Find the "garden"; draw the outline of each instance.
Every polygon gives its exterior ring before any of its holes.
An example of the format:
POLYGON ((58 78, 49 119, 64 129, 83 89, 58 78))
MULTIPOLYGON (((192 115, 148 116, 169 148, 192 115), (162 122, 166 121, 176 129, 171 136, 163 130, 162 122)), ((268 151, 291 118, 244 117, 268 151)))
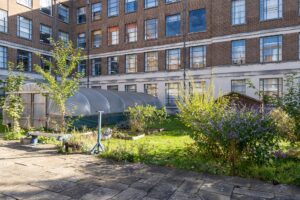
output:
MULTIPOLYGON (((262 106, 258 107, 241 106, 230 98, 216 93, 212 84, 202 93, 187 91, 183 88, 177 101, 178 113, 170 116, 164 107, 160 108, 148 105, 138 105, 130 107, 125 111, 126 120, 115 125, 106 126, 102 130, 103 142, 106 151, 100 153, 99 158, 112 159, 121 162, 136 162, 220 175, 227 175, 256 178, 277 184, 282 183, 300 185, 300 88, 295 82, 295 75, 288 75, 285 80, 287 92, 280 97, 268 96, 258 93, 262 100, 262 106)), ((97 129, 76 128, 65 119, 66 111, 65 102, 78 91, 81 74, 73 72, 79 62, 80 52, 72 48, 72 44, 55 43, 53 56, 56 64, 48 63, 53 68, 54 72, 47 71, 35 65, 36 72, 40 74, 45 81, 38 85, 47 92, 47 96, 57 104, 61 114, 58 119, 59 128, 51 131, 71 135, 67 143, 72 148, 65 150, 65 143, 59 142, 52 138, 44 137, 39 138, 39 143, 56 143, 59 153, 71 153, 76 152, 89 153, 97 140, 97 129), (56 77, 60 77, 60 81, 56 81, 56 77), (66 59, 71 59, 67 65, 66 59), (82 134, 89 132, 92 134, 82 134)), ((22 98, 18 95, 25 81, 22 71, 22 66, 15 67, 11 64, 5 88, 6 95, 2 102, 2 109, 6 117, 11 119, 10 126, 0 126, 4 139, 19 139, 25 137, 25 133, 34 129, 26 130, 20 127, 19 121, 24 109, 22 98), (20 73, 13 73, 16 68, 20 73)), ((250 82, 248 87, 253 87, 250 82)))

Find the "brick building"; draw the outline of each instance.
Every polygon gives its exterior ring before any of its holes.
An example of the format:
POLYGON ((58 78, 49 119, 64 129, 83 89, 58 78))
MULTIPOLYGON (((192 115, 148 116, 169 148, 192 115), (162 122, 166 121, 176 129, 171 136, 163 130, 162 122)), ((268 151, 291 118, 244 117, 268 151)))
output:
POLYGON ((273 95, 281 95, 284 90, 284 78, 287 73, 300 73, 300 0, 294 0, 88 0, 0 0, 0 74, 5 75, 8 61, 16 62, 21 61, 25 63, 27 73, 34 77, 39 78, 32 70, 33 63, 42 63, 34 52, 47 56, 51 56, 49 52, 51 48, 47 38, 51 37, 63 40, 71 40, 89 56, 78 65, 78 71, 84 72, 86 76, 82 81, 82 87, 94 87, 113 90, 143 92, 158 96, 169 108, 173 107, 181 84, 185 81, 187 87, 191 87, 190 80, 194 80, 193 89, 201 90, 213 81, 216 88, 224 93, 237 92, 258 98, 253 89, 247 88, 246 84, 247 80, 251 81, 255 86, 266 93, 273 95))

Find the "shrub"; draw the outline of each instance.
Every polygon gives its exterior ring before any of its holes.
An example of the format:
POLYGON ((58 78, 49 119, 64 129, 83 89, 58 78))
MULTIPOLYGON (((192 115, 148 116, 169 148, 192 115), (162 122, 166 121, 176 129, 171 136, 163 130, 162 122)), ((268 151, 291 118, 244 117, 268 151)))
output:
POLYGON ((140 132, 144 131, 149 128, 152 124, 158 124, 165 120, 167 116, 167 113, 165 108, 159 109, 153 106, 148 105, 146 106, 139 105, 134 107, 129 107, 127 110, 129 117, 129 119, 131 131, 136 132, 140 132))
POLYGON ((233 174, 237 164, 244 160, 252 161, 256 163, 263 163, 269 161, 273 155, 272 152, 277 149, 280 137, 276 125, 270 115, 266 114, 262 114, 254 110, 243 108, 238 109, 233 105, 229 106, 228 99, 224 98, 215 99, 213 89, 207 89, 209 90, 201 94, 184 95, 179 102, 178 100, 179 116, 185 124, 193 130, 190 135, 195 141, 199 148, 208 155, 229 161, 231 165, 233 174))

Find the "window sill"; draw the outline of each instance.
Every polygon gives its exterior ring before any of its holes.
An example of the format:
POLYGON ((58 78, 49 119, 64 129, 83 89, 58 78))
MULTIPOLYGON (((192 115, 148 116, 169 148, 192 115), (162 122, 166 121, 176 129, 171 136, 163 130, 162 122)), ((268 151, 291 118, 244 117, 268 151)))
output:
POLYGON ((18 38, 26 40, 32 42, 32 39, 25 38, 20 36, 18 36, 18 38))
POLYGON ((145 8, 144 6, 144 10, 150 10, 148 9, 158 8, 158 5, 151 7, 149 7, 145 8))
POLYGON ((49 17, 53 18, 53 15, 52 14, 50 15, 46 13, 45 13, 40 10, 40 14, 42 14, 49 17))
POLYGON ((283 20, 283 17, 278 18, 270 19, 261 20, 261 18, 259 22, 261 23, 274 21, 281 20, 283 20))

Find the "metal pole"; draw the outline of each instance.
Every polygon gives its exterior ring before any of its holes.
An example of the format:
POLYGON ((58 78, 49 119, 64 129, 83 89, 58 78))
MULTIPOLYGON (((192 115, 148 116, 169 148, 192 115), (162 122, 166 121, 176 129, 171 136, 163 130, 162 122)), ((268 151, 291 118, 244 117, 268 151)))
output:
POLYGON ((183 33, 183 51, 184 65, 183 78, 184 84, 183 82, 184 86, 184 92, 186 89, 186 67, 187 63, 186 48, 186 31, 187 33, 186 28, 187 30, 186 21, 187 21, 186 18, 187 12, 186 14, 187 10, 187 0, 184 0, 183 11, 183 26, 184 24, 183 30, 184 28, 183 33))
POLYGON ((103 111, 99 111, 98 122, 98 129, 97 142, 96 144, 91 151, 91 154, 99 154, 99 153, 104 151, 104 147, 101 142, 101 138, 102 124, 102 114, 105 112, 103 111))
POLYGON ((90 51, 90 21, 91 17, 90 8, 90 2, 91 1, 87 0, 87 13, 86 11, 87 15, 87 88, 91 87, 90 86, 90 61, 89 57, 90 51))

